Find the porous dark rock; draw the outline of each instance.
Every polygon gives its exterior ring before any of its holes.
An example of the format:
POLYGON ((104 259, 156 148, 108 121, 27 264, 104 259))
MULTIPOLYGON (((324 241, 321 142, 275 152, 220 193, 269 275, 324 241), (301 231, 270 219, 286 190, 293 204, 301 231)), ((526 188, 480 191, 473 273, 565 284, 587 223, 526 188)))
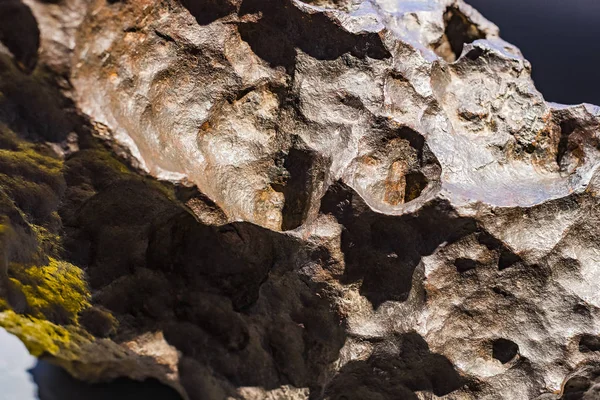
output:
POLYGON ((600 199, 600 108, 587 104, 568 106, 545 102, 531 80, 531 66, 517 48, 501 39, 497 28, 462 0, 193 0, 131 1, 80 0, 3 0, 0 7, 15 9, 23 23, 0 24, 0 37, 6 48, 0 52, 0 299, 0 324, 21 338, 33 353, 61 366, 77 378, 95 382, 124 377, 161 380, 189 399, 535 399, 595 399, 600 388, 600 199))

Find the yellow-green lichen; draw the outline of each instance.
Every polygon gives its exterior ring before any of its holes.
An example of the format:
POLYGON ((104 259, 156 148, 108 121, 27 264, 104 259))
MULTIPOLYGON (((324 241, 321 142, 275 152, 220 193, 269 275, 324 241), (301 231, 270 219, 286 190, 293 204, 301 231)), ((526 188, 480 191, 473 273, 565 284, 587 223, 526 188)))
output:
POLYGON ((5 134, 0 134, 0 139, 4 138, 4 142, 0 140, 0 187, 18 208, 27 215, 29 221, 40 224, 51 223, 55 220, 51 214, 56 211, 61 197, 66 187, 62 171, 64 163, 54 155, 49 147, 42 144, 34 144, 21 141, 5 132, 5 134))
POLYGON ((31 224, 31 227, 37 239, 41 253, 48 256, 53 257, 57 257, 61 253, 62 249, 62 239, 60 235, 53 233, 46 228, 42 226, 31 224))
POLYGON ((63 185, 62 170, 62 161, 56 158, 41 154, 32 148, 22 147, 16 151, 0 149, 0 172, 14 176, 17 175, 26 178, 35 178, 45 183, 54 188, 63 185))
POLYGON ((19 315, 11 311, 0 312, 0 326, 16 336, 24 343, 30 353, 34 356, 38 357, 46 353, 56 355, 62 349, 70 347, 71 343, 71 339, 69 331, 65 328, 54 324, 48 321, 19 315))
POLYGON ((52 213, 58 205, 59 201, 59 194, 46 184, 24 179, 18 176, 11 176, 6 174, 0 173, 0 185, 8 194, 15 204, 21 210, 28 216, 28 220, 43 223, 47 222, 50 218, 52 213))
POLYGON ((25 296, 28 306, 28 314, 37 318, 43 318, 60 323, 76 323, 78 315, 83 309, 89 307, 91 295, 84 279, 84 274, 81 269, 69 263, 50 258, 47 266, 25 266, 14 264, 9 265, 9 274, 12 282, 25 296))

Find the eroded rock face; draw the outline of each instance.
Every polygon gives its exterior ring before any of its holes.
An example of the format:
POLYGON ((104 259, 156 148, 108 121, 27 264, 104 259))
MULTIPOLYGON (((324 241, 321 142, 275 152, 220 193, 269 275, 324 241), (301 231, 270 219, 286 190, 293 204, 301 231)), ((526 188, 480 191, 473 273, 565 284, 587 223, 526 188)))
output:
POLYGON ((536 399, 595 399, 600 385, 600 247, 598 181, 600 108, 589 105, 568 106, 546 103, 531 81, 530 66, 518 49, 500 39, 498 29, 461 0, 382 0, 302 1, 298 0, 28 1, 7 1, 24 17, 28 41, 14 41, 13 27, 0 32, 20 71, 3 55, 0 74, 0 175, 3 223, 12 234, 1 233, 3 258, 0 292, 7 301, 0 323, 20 335, 32 350, 50 346, 49 358, 80 378, 96 381, 122 376, 159 378, 190 399, 536 399), (83 298, 74 307, 37 294, 27 277, 47 271, 49 261, 69 263, 59 276, 76 273, 83 298), (33 340, 24 333, 31 324, 41 324, 53 334, 33 340), (74 340, 68 343, 51 335, 64 329, 74 340), (39 232, 52 234, 58 245, 51 247, 39 232), (57 318, 56 310, 72 310, 69 317, 57 318), (24 163, 18 169, 4 159, 24 163))

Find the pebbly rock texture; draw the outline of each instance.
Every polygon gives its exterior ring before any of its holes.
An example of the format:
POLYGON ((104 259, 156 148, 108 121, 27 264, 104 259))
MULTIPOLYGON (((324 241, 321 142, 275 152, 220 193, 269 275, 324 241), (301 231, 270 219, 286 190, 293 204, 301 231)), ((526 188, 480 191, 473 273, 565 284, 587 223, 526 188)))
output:
POLYGON ((1 0, 0 39, 5 45, 0 61, 0 262, 1 326, 18 335, 32 351, 87 381, 106 381, 119 376, 160 379, 188 399, 374 399, 600 399, 600 174, 600 108, 591 105, 565 106, 545 102, 530 78, 531 66, 516 48, 500 39, 498 29, 461 0, 145 0, 117 1, 95 0, 1 0))

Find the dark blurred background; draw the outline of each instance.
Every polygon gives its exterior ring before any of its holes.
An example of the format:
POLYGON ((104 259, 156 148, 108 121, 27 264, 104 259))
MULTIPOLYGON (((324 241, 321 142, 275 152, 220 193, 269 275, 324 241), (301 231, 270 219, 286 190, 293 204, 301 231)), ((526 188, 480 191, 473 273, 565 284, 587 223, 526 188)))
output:
POLYGON ((500 27, 502 39, 518 46, 533 66, 533 77, 537 87, 548 101, 570 104, 576 104, 584 102, 600 105, 600 0, 464 0, 480 11, 484 16, 500 27))

